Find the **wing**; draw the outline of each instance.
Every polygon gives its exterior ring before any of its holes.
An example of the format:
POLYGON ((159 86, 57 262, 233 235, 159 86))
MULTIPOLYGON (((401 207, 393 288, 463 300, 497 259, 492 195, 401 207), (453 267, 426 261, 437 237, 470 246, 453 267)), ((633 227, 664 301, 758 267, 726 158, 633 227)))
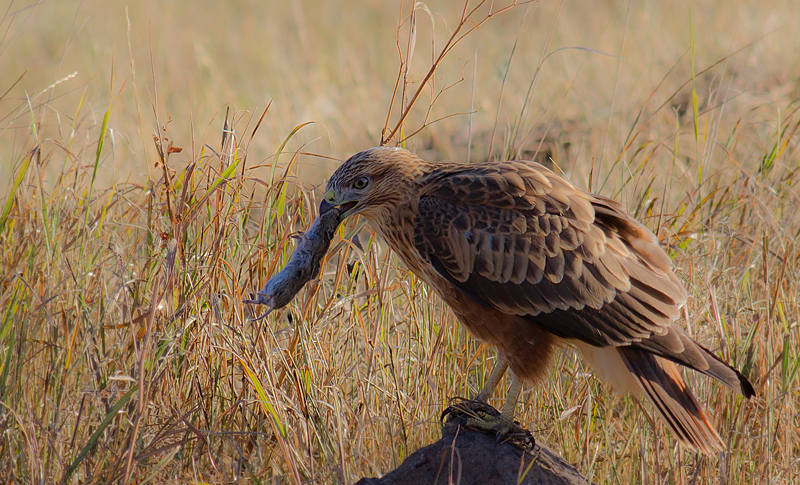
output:
POLYGON ((658 335, 667 343, 680 343, 680 337, 670 332, 671 322, 678 317, 680 305, 686 300, 686 292, 671 270, 671 262, 649 230, 625 214, 619 205, 608 199, 581 191, 561 177, 533 162, 510 161, 502 163, 450 166, 431 174, 425 182, 415 222, 414 243, 421 256, 458 289, 480 303, 507 313, 529 317, 561 338, 578 339, 595 346, 624 345, 658 335))

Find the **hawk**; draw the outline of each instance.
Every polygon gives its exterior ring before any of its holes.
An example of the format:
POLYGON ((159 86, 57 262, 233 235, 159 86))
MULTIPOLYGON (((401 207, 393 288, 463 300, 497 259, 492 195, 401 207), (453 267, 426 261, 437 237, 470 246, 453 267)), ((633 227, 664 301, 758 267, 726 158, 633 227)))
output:
POLYGON ((475 400, 485 403, 508 368, 511 372, 511 385, 500 416, 511 424, 522 383, 534 383, 543 377, 557 347, 574 346, 599 378, 618 392, 648 399, 677 438, 691 448, 710 454, 722 448, 722 439, 679 373, 678 364, 720 380, 749 399, 756 393, 746 377, 691 338, 675 323, 688 294, 672 270, 672 263, 652 232, 631 217, 614 200, 579 189, 563 177, 534 162, 517 160, 482 163, 428 162, 401 148, 377 147, 353 155, 332 174, 319 209, 321 214, 337 206, 343 218, 360 213, 412 271, 435 290, 473 336, 497 348, 498 362, 475 400))

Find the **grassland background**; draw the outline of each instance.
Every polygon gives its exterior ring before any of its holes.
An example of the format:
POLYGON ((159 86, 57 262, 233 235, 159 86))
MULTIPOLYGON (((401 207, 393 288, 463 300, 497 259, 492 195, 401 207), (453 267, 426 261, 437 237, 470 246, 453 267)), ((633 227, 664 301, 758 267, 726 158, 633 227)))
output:
MULTIPOLYGON (((103 483, 127 477, 139 483, 187 482, 344 483, 390 471, 415 449, 439 437, 438 415, 450 397, 474 393, 493 362, 493 353, 467 336, 439 301, 355 222, 344 228, 321 278, 284 311, 256 324, 240 301, 285 262, 294 244, 288 235, 308 225, 315 215, 315 189, 348 154, 378 144, 399 68, 396 39, 405 53, 408 28, 396 29, 412 4, 386 1, 214 2, 11 1, 0 6, 0 321, 0 480, 7 483, 103 483), (222 141, 226 109, 235 133, 222 141), (364 251, 346 242, 361 230, 364 251), (183 150, 159 157, 172 143, 183 150)), ((800 4, 792 1, 668 2, 542 1, 488 21, 447 56, 435 79, 435 93, 450 84, 431 110, 431 119, 464 112, 428 127, 406 145, 427 158, 467 159, 477 160, 493 157, 516 151, 545 162, 549 157, 577 184, 616 198, 660 236, 690 293, 682 326, 750 377, 760 394, 750 403, 709 380, 687 376, 727 441, 724 453, 708 459, 680 448, 646 408, 612 394, 589 375, 570 350, 560 355, 546 383, 523 393, 520 420, 597 483, 800 483, 800 420, 798 306, 798 100, 800 96, 800 4), (542 51, 548 56, 525 103, 542 51)), ((431 1, 418 14, 418 34, 409 79, 418 82, 456 24, 461 7, 457 2, 431 1)), ((430 96, 426 94, 406 125, 406 134, 420 127, 430 96)))

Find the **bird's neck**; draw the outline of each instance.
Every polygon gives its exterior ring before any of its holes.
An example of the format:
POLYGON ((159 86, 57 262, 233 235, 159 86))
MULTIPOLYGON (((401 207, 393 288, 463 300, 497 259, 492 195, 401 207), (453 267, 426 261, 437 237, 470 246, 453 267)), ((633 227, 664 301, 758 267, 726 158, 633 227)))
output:
POLYGON ((387 207, 380 211, 365 216, 377 233, 400 257, 409 267, 412 271, 416 270, 414 262, 418 260, 413 239, 414 235, 413 224, 418 200, 410 198, 404 199, 394 207, 387 207))

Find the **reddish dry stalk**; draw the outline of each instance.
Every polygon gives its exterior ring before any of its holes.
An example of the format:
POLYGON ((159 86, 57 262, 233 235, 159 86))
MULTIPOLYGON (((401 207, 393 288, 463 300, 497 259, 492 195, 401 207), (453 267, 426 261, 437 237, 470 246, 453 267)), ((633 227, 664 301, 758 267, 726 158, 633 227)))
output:
MULTIPOLYGON (((477 22, 468 30, 459 37, 459 34, 463 28, 481 6, 485 4, 487 0, 482 0, 473 9, 469 10, 469 0, 464 3, 464 7, 460 21, 444 46, 424 77, 422 81, 409 102, 402 110, 400 118, 392 130, 386 135, 382 134, 381 145, 386 145, 396 135, 412 108, 445 57, 460 41, 480 27, 491 18, 506 12, 518 6, 523 5, 530 2, 521 2, 515 0, 509 5, 495 12, 492 11, 494 1, 491 3, 489 11, 484 18, 477 22)), ((406 62, 401 59, 401 67, 398 82, 403 72, 403 64, 406 62)), ((389 112, 387 115, 387 122, 393 105, 391 102, 389 112)), ((405 93, 406 83, 404 78, 403 93, 405 93)))

